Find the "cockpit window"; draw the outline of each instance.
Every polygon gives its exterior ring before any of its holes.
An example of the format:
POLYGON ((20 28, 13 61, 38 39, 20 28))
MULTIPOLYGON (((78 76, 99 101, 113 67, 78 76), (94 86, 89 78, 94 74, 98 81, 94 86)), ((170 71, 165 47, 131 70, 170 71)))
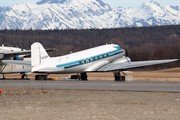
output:
POLYGON ((121 50, 120 46, 115 46, 113 47, 117 49, 117 50, 121 50))

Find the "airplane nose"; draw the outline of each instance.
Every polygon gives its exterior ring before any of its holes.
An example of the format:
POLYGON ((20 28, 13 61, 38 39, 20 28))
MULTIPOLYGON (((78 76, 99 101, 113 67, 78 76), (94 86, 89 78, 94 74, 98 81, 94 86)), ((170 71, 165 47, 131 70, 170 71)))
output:
POLYGON ((123 51, 124 56, 125 55, 125 51, 126 50, 122 49, 123 51))

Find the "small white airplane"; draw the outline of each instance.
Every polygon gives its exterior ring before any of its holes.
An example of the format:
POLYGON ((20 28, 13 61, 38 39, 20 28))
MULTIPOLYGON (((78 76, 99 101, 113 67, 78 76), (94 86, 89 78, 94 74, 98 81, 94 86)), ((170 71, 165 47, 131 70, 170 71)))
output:
MULTIPOLYGON (((29 58, 31 54, 31 50, 27 50, 16 47, 5 47, 2 43, 2 46, 0 46, 0 79, 4 79, 4 74, 8 74, 13 72, 11 71, 17 69, 21 69, 23 70, 20 72, 18 72, 22 74, 22 79, 26 78, 27 75, 26 75, 24 70, 22 69, 25 68, 27 67, 16 65, 10 65, 2 62, 2 60, 23 60, 28 57, 29 58)), ((53 51, 56 49, 47 49, 47 51, 53 51)))
POLYGON ((139 67, 144 66, 159 64, 176 61, 179 59, 158 60, 147 61, 131 62, 130 58, 125 56, 125 51, 115 44, 108 44, 93 48, 74 53, 69 54, 67 55, 56 57, 50 57, 47 53, 43 46, 38 42, 37 42, 31 45, 31 62, 29 61, 21 61, 3 60, 3 62, 7 63, 23 65, 31 66, 31 69, 28 70, 32 72, 33 73, 39 73, 35 77, 36 80, 46 80, 49 73, 50 74, 62 74, 73 73, 77 73, 77 77, 82 80, 87 80, 87 72, 113 72, 114 74, 115 80, 120 80, 120 72, 121 72, 129 68, 139 67))

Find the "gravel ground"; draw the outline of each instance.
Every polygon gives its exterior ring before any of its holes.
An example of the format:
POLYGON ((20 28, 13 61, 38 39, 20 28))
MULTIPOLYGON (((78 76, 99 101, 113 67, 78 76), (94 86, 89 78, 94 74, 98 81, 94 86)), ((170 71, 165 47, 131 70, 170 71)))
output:
POLYGON ((20 89, 2 89, 2 92, 0 96, 0 120, 153 120, 151 119, 158 120, 178 120, 180 117, 180 93, 172 93, 150 92, 129 92, 107 91, 84 91, 62 90, 42 90, 20 89))

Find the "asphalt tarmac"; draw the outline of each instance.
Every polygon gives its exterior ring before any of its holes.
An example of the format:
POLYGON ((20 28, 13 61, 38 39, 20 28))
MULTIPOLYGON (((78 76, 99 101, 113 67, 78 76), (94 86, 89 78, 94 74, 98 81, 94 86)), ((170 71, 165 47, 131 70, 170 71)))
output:
POLYGON ((25 80, 0 80, 0 88, 19 88, 38 89, 44 89, 63 90, 91 90, 110 91, 129 91, 148 92, 180 92, 180 82, 176 82, 160 81, 139 81, 125 82, 121 81, 105 80, 90 80, 86 81, 72 80, 68 80, 46 81, 25 80))

